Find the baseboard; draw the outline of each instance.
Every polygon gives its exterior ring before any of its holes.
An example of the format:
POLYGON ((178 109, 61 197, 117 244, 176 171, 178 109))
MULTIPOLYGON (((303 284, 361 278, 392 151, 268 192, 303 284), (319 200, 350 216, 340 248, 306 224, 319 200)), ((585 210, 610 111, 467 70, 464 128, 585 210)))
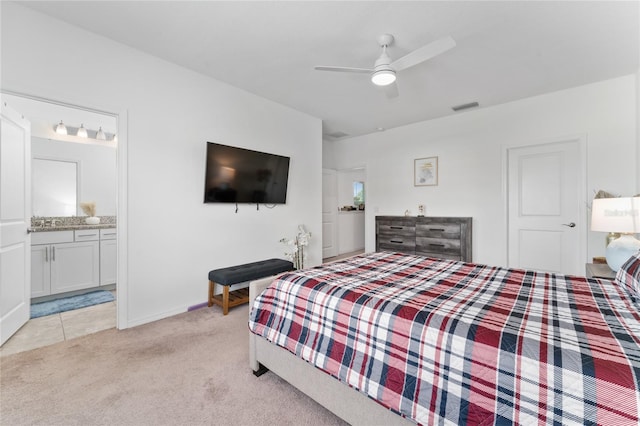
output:
POLYGON ((142 325, 173 316, 187 312, 188 307, 181 307, 183 308, 178 308, 160 313, 137 319, 133 319, 127 322, 127 328, 135 327, 141 325, 142 325))

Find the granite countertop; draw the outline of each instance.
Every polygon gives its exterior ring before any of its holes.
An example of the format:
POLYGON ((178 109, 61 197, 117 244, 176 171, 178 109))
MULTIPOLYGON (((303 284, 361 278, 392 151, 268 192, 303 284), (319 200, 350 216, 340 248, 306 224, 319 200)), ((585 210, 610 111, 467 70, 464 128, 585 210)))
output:
POLYGON ((62 225, 52 226, 45 226, 43 227, 39 226, 31 227, 29 232, 42 232, 61 231, 78 230, 101 229, 105 229, 116 228, 116 223, 108 223, 106 224, 89 225, 85 224, 62 225))
POLYGON ((86 217, 70 216, 66 217, 52 216, 43 217, 45 216, 35 216, 31 218, 31 227, 29 228, 29 232, 40 232, 63 231, 88 230, 93 229, 105 229, 116 228, 116 216, 99 216, 99 224, 86 224, 86 217))

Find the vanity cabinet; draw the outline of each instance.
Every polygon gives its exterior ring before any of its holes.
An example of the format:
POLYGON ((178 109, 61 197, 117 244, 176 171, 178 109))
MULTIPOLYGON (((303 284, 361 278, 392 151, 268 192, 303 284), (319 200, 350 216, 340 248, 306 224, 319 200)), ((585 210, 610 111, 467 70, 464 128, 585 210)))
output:
POLYGON ((117 274, 117 242, 116 238, 117 234, 115 229, 100 229, 100 285, 116 284, 117 274))
MULTIPOLYGON (((102 280, 100 267, 102 263, 101 248, 101 230, 95 229, 86 230, 37 232, 32 234, 31 261, 31 297, 38 297, 94 287, 101 285, 102 280)), ((115 228, 113 239, 108 235, 104 236, 106 241, 115 241, 115 228)), ((110 248, 106 248, 106 258, 110 258, 110 248)), ((109 276, 109 266, 105 266, 105 273, 109 276)), ((110 266, 115 270, 115 264, 110 266)), ((104 265, 110 265, 108 261, 104 265)))

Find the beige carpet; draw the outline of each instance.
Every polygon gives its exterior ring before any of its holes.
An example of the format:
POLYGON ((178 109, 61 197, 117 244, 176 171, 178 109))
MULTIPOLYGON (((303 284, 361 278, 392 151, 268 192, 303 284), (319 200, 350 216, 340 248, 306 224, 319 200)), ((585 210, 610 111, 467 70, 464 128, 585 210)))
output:
POLYGON ((340 419, 270 372, 256 379, 248 365, 248 305, 231 309, 229 315, 223 317, 219 308, 205 308, 123 331, 108 330, 27 352, 7 356, 0 359, 0 425, 40 424, 45 425, 321 425, 345 425, 340 419))

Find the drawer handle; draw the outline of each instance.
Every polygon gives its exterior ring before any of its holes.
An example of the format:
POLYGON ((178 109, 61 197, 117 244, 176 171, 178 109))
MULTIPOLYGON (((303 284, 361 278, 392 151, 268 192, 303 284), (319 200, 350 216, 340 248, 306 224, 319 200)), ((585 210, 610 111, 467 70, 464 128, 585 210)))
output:
POLYGON ((55 246, 53 246, 52 249, 52 261, 55 261, 55 246))
POLYGON ((403 240, 390 240, 391 243, 395 243, 402 244, 403 242, 403 240))
POLYGON ((97 234, 87 234, 83 235, 75 235, 80 238, 91 237, 97 237, 97 234))
POLYGON ((436 247, 445 247, 445 245, 443 244, 434 244, 430 243, 429 246, 436 247))
POLYGON ((446 229, 436 228, 429 228, 430 231, 439 231, 444 232, 445 230, 446 229))
POLYGON ((390 226, 390 229, 403 229, 403 227, 401 226, 390 226))
POLYGON ((49 262, 49 247, 45 247, 45 262, 49 262))

